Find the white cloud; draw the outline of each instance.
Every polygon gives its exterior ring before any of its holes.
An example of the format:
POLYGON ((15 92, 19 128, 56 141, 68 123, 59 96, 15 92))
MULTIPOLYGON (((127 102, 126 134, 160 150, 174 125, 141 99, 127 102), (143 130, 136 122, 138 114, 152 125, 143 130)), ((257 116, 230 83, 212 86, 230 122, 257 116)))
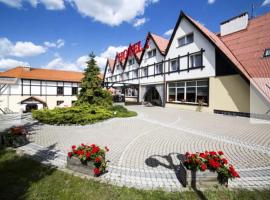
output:
POLYGON ((19 57, 35 56, 38 55, 45 53, 48 50, 42 46, 36 45, 31 42, 22 42, 18 41, 20 42, 16 42, 15 46, 13 48, 13 53, 12 55, 19 57))
POLYGON ((128 48, 127 46, 109 46, 105 51, 100 54, 100 57, 109 58, 113 58, 114 60, 116 53, 119 53, 128 48))
POLYGON ((139 27, 146 23, 148 20, 149 19, 143 18, 138 18, 134 20, 133 26, 135 27, 139 27))
POLYGON ((39 4, 43 4, 44 5, 46 9, 51 10, 61 10, 65 9, 65 7, 64 0, 0 0, 0 2, 4 3, 9 6, 11 7, 20 8, 22 7, 24 2, 28 2, 29 3, 34 7, 35 7, 39 4))
POLYGON ((0 0, 0 2, 1 2, 11 7, 13 7, 20 8, 21 6, 21 0, 0 0))
POLYGON ((215 3, 216 0, 208 0, 208 4, 211 4, 215 3))
POLYGON ((5 70, 11 68, 13 68, 19 66, 29 66, 29 63, 25 62, 12 59, 8 59, 10 58, 6 59, 0 59, 0 69, 4 69, 5 70))
MULTIPOLYGON (((87 66, 86 62, 88 61, 89 57, 86 55, 81 56, 76 60, 72 62, 70 61, 66 61, 57 53, 54 54, 54 56, 56 57, 47 64, 48 65, 42 66, 43 68, 54 69, 66 70, 79 71, 83 71, 86 66, 87 66)), ((127 48, 127 46, 109 46, 106 50, 99 55, 95 57, 96 62, 97 60, 97 65, 99 66, 101 71, 103 72, 107 61, 107 58, 115 58, 116 53, 119 52, 120 52, 127 48)))
POLYGON ((264 0, 264 1, 261 6, 265 6, 270 4, 270 0, 264 0))
POLYGON ((51 61, 45 66, 43 67, 46 68, 51 69, 66 70, 77 71, 81 71, 79 67, 75 65, 77 64, 71 62, 67 62, 62 59, 64 58, 59 57, 55 58, 51 61))
POLYGON ((34 56, 42 54, 46 52, 48 50, 44 47, 39 45, 33 44, 35 43, 29 42, 19 41, 14 44, 6 38, 0 38, 0 54, 2 57, 7 56, 26 57, 30 56, 34 56))
POLYGON ((59 39, 55 42, 50 42, 48 41, 44 42, 44 44, 46 47, 53 48, 60 48, 64 46, 65 45, 65 41, 63 39, 59 39))
POLYGON ((173 34, 173 29, 171 29, 167 30, 164 34, 164 36, 171 36, 172 32, 173 34))
POLYGON ((133 1, 127 0, 100 0, 96 1, 76 0, 69 0, 77 9, 83 16, 86 16, 90 17, 96 21, 98 21, 108 25, 115 26, 119 25, 123 22, 131 22, 138 16, 140 16, 144 14, 144 10, 149 4, 158 2, 158 0, 137 0, 133 1))

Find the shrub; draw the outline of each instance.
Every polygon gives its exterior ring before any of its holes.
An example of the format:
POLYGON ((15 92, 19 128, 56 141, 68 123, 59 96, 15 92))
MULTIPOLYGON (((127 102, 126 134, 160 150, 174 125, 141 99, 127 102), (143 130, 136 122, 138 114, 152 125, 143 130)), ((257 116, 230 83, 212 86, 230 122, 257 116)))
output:
POLYGON ((133 111, 129 111, 128 109, 123 106, 119 105, 115 105, 117 106, 113 106, 112 105, 111 110, 113 113, 115 117, 130 117, 137 116, 137 113, 133 111))
POLYGON ((117 106, 114 106, 110 108, 99 106, 91 106, 87 104, 83 104, 85 105, 71 107, 67 108, 57 108, 50 110, 49 109, 37 110, 33 111, 32 114, 33 118, 43 123, 48 124, 65 125, 63 124, 72 125, 72 124, 79 125, 83 125, 97 123, 95 122, 101 121, 114 117, 130 117, 138 115, 137 114, 137 113, 132 111, 128 111, 127 109, 122 106, 121 107, 117 106))
POLYGON ((33 118, 43 123, 50 124, 58 124, 56 125, 65 124, 79 124, 81 125, 90 124, 107 119, 113 117, 113 112, 103 107, 93 106, 74 106, 76 107, 64 108, 57 108, 50 110, 46 109, 33 111, 32 116, 33 114, 33 118))

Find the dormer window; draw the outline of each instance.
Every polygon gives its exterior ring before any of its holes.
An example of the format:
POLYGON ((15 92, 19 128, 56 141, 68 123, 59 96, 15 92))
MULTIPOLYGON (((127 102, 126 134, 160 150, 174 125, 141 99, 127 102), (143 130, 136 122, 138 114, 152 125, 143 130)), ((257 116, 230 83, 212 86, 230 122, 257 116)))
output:
POLYGON ((120 70, 120 66, 119 63, 116 67, 117 70, 120 70))
POLYGON ((148 58, 155 57, 156 55, 156 49, 152 49, 154 50, 151 50, 147 52, 148 58))
POLYGON ((192 33, 188 34, 178 39, 178 46, 181 47, 188 44, 192 43, 194 40, 194 35, 195 34, 192 33))
POLYGON ((129 65, 133 65, 135 63, 135 59, 133 58, 131 59, 129 59, 128 64, 129 65))
POLYGON ((270 48, 268 49, 266 49, 264 53, 264 57, 270 57, 270 48))

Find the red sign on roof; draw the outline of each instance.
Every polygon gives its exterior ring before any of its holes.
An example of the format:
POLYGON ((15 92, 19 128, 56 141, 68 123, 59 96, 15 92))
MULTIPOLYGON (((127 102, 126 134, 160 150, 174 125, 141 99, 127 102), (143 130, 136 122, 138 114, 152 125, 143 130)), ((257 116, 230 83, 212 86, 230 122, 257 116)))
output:
POLYGON ((117 54, 117 56, 120 62, 121 62, 127 58, 127 57, 142 51, 144 49, 141 46, 141 41, 138 42, 134 44, 130 45, 130 47, 122 52, 117 54))

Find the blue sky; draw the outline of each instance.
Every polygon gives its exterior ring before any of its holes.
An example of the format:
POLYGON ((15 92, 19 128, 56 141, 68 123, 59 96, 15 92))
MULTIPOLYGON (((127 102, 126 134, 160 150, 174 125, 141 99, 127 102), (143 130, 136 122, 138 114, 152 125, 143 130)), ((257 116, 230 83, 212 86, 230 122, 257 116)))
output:
POLYGON ((0 71, 19 65, 29 65, 36 68, 42 67, 47 68, 73 70, 82 70, 88 54, 93 51, 97 57, 97 61, 102 69, 107 57, 114 56, 116 51, 121 51, 130 43, 145 39, 147 32, 150 31, 165 37, 169 38, 170 31, 174 26, 181 10, 201 23, 212 31, 219 32, 219 23, 234 16, 246 11, 251 11, 252 3, 254 3, 256 17, 270 11, 270 0, 156 0, 88 0, 0 0, 0 71))

